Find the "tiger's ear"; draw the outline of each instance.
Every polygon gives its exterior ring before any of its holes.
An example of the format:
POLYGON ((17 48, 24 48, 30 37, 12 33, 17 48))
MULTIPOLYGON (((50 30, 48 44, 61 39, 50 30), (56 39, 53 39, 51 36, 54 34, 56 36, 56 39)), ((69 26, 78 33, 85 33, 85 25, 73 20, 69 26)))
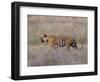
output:
POLYGON ((46 35, 44 32, 43 37, 47 37, 47 33, 46 35))

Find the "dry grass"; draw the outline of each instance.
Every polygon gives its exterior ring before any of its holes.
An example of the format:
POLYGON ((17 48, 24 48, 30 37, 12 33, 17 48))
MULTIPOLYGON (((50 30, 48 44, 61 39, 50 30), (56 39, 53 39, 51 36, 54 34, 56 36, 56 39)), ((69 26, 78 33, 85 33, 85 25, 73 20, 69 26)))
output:
POLYGON ((40 66, 55 65, 66 65, 81 64, 87 64, 87 46, 85 45, 83 45, 82 49, 74 49, 72 48, 69 50, 68 51, 66 47, 54 49, 55 48, 51 48, 45 45, 33 46, 29 45, 28 52, 28 61, 29 59, 28 64, 28 66, 40 66))
POLYGON ((87 62, 87 37, 88 39, 87 34, 88 34, 87 31, 88 22, 86 21, 88 21, 87 17, 71 17, 65 16, 67 17, 51 16, 36 16, 28 15, 28 66, 37 66, 54 65, 63 65, 80 64, 86 64, 87 62), (76 39, 77 43, 82 45, 83 46, 82 49, 78 50, 72 49, 69 51, 64 47, 65 48, 56 48, 58 49, 51 48, 46 45, 41 43, 39 39, 40 39, 40 38, 43 33, 46 33, 52 35, 50 34, 56 35, 60 34, 65 35, 70 35, 74 37, 76 39))

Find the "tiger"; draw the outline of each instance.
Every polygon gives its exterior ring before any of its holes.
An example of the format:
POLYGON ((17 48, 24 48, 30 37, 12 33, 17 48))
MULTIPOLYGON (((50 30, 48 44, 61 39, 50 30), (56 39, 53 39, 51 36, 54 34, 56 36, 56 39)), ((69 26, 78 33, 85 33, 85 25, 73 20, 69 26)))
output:
POLYGON ((63 47, 67 46, 67 47, 69 51, 70 47, 75 48, 77 48, 77 44, 75 39, 74 38, 70 36, 66 36, 60 35, 59 36, 55 35, 51 35, 43 34, 41 38, 40 39, 43 44, 44 42, 48 44, 50 47, 54 47, 58 48, 59 47, 63 47))

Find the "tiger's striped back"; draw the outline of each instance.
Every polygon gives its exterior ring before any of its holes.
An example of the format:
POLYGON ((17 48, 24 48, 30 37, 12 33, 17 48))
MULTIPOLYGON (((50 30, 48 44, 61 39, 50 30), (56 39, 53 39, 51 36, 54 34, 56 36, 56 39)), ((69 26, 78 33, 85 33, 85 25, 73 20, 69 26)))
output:
POLYGON ((66 46, 66 40, 64 36, 60 35, 58 38, 58 45, 59 47, 63 47, 66 46))

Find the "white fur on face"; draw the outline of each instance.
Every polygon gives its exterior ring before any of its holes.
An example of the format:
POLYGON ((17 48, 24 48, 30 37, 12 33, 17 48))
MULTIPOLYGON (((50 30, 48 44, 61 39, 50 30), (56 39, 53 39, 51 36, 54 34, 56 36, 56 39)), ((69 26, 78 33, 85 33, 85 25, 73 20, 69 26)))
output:
POLYGON ((47 37, 45 38, 45 36, 43 39, 46 43, 48 39, 47 37))

